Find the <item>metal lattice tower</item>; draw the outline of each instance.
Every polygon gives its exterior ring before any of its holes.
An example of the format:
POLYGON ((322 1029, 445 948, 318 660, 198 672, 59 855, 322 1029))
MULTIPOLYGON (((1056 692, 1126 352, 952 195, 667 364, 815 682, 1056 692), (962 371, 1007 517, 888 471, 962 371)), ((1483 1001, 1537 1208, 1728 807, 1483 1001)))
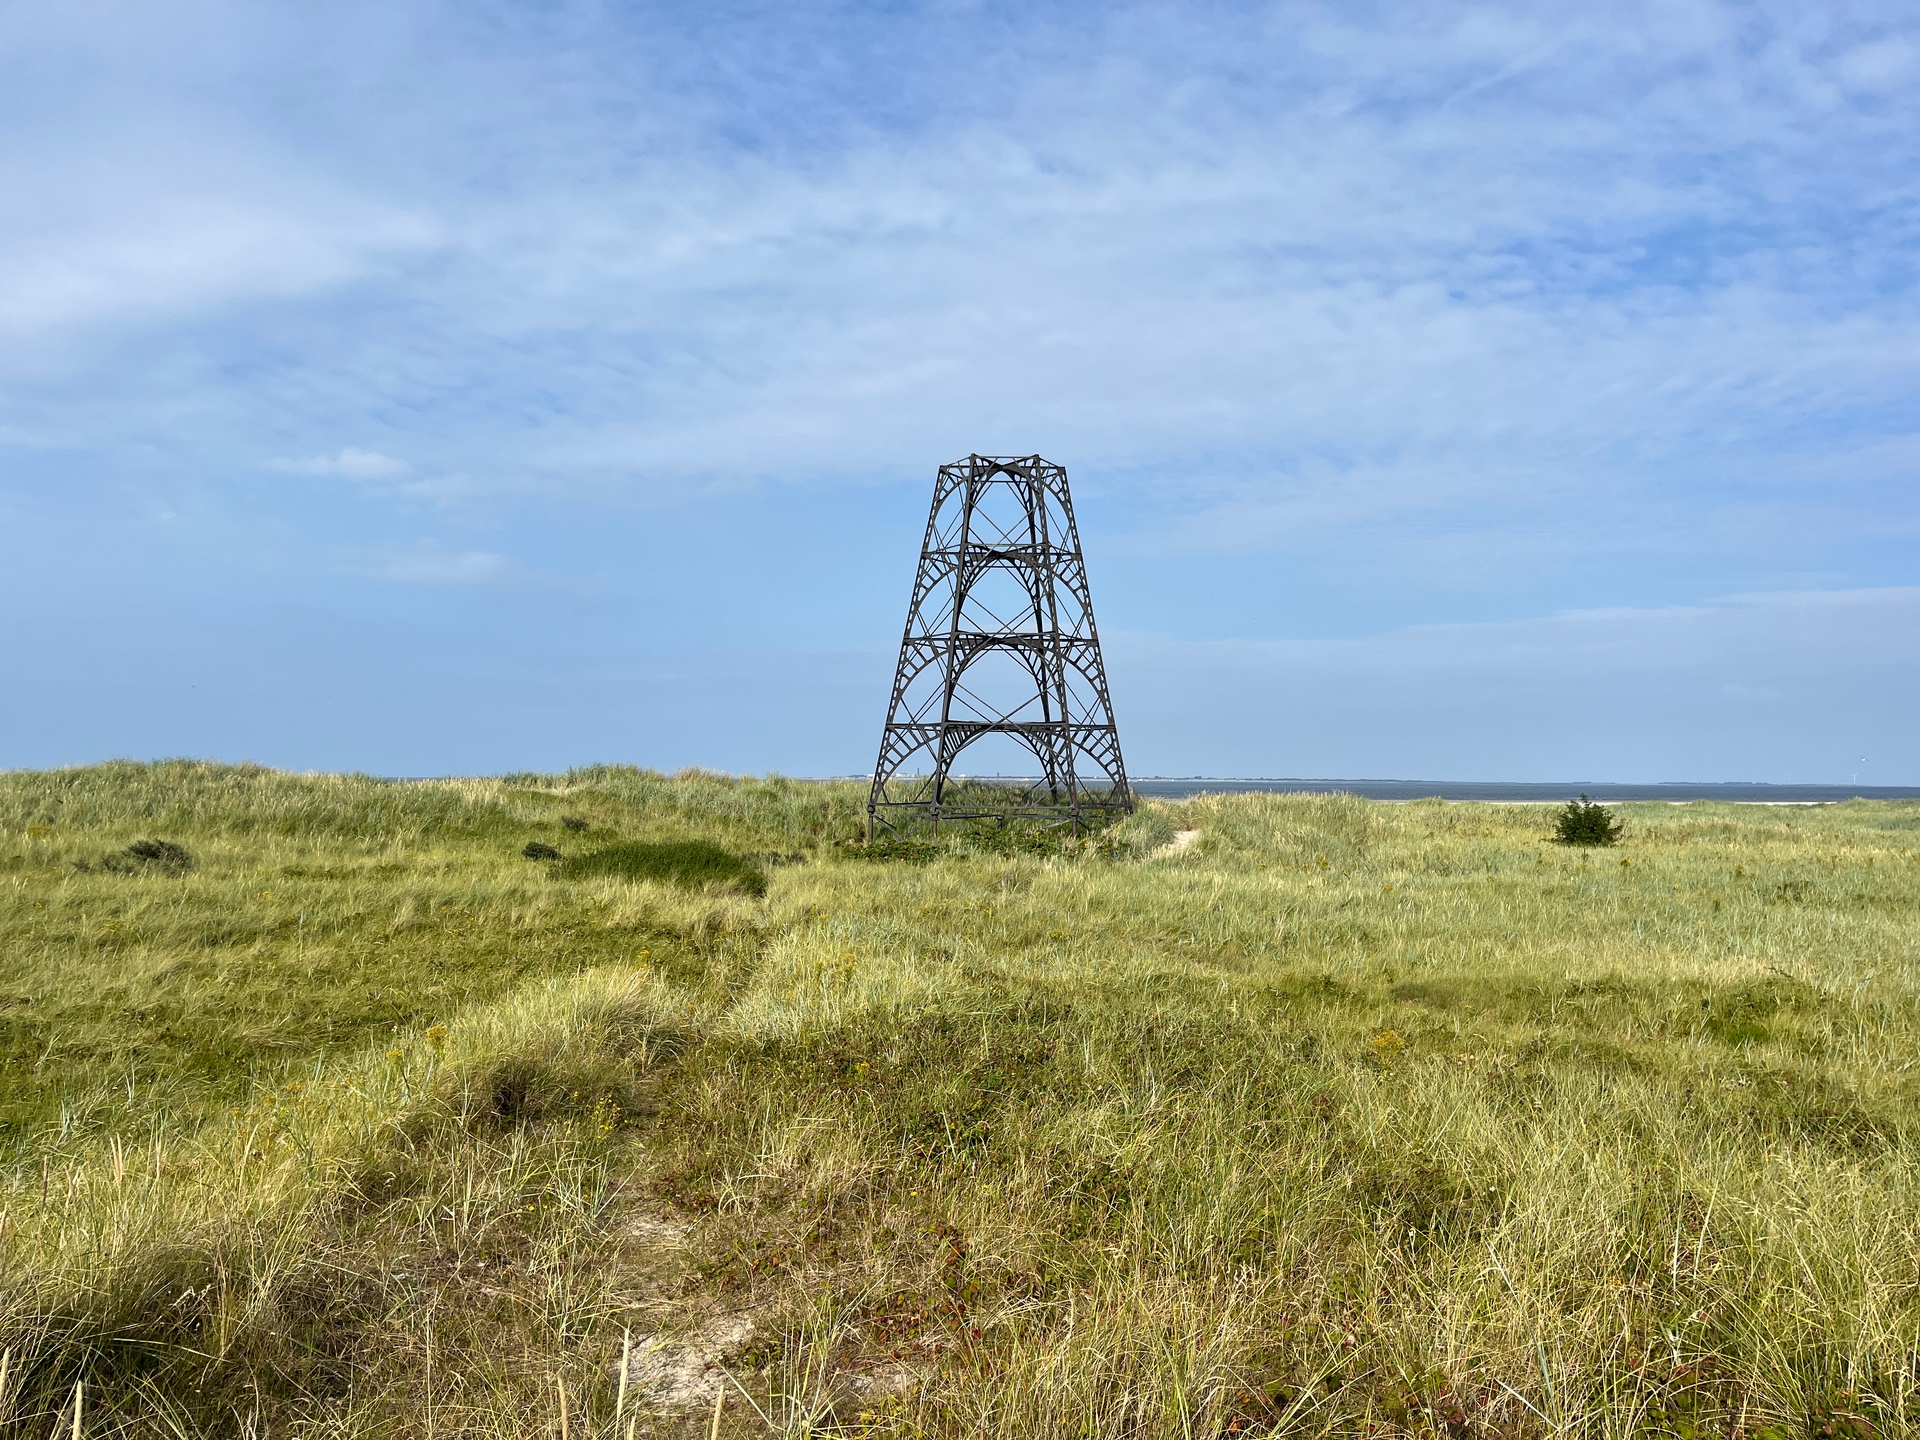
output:
POLYGON ((868 838, 877 824, 893 830, 915 814, 948 819, 1020 816, 1079 827, 1091 812, 1132 810, 1065 469, 1038 457, 970 457, 939 469, 868 807, 868 838), (1040 773, 1013 786, 957 786, 955 764, 974 742, 995 735, 1009 737, 1031 754, 1040 773), (925 773, 904 773, 918 761, 925 773))

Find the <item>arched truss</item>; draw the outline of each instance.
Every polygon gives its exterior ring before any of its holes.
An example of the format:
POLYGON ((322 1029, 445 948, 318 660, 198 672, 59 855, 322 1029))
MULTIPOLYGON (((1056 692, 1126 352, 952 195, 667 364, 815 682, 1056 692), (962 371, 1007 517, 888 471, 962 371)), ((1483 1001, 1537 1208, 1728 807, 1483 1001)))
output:
POLYGON ((870 796, 869 835, 876 824, 890 828, 916 812, 938 820, 1021 814, 1079 824, 1093 812, 1132 809, 1065 470, 1039 457, 969 457, 939 470, 870 796), (987 736, 1005 736, 1033 757, 1033 772, 1012 792, 968 792, 957 806, 945 803, 962 754, 987 736))

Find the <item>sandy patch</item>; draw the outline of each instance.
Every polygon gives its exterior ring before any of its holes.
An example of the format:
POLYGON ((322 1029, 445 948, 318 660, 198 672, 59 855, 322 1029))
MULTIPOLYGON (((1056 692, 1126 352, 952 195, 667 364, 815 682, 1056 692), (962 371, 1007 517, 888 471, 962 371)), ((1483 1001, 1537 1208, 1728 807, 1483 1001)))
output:
POLYGON ((626 1381, 630 1392, 637 1392, 665 1408, 681 1409, 711 1406, 717 1396, 733 1388, 723 1372, 724 1362, 744 1347, 755 1335, 755 1323, 745 1315, 718 1317, 690 1336, 642 1335, 633 1338, 627 1361, 626 1381))
POLYGON ((627 1234, 633 1241, 670 1247, 683 1245, 691 1228, 688 1224, 655 1217, 641 1215, 633 1217, 627 1225, 627 1234))
POLYGON ((904 1364, 891 1361, 882 1361, 863 1369, 856 1369, 844 1377, 845 1384, 855 1397, 861 1400, 876 1400, 888 1396, 907 1397, 925 1383, 925 1376, 904 1364))

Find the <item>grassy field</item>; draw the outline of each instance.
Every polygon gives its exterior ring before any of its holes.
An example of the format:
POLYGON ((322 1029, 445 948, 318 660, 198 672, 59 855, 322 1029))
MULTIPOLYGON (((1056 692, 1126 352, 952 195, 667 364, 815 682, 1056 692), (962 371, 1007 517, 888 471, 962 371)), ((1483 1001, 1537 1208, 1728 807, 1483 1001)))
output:
POLYGON ((1630 806, 1620 847, 1564 849, 1542 809, 1251 795, 1154 805, 1091 844, 1020 846, 986 834, 876 856, 859 845, 863 797, 851 786, 617 770, 404 785, 172 762, 0 777, 0 1436, 235 1436, 877 1436, 1594 1435, 1850 1440, 1911 1434, 1920 1420, 1920 806, 1630 806))

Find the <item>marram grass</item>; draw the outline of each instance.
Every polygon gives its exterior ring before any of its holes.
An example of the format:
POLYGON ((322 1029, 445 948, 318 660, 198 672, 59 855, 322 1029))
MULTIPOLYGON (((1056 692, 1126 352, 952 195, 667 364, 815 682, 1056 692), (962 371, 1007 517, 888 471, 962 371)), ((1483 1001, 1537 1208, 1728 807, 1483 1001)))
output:
POLYGON ((1241 796, 1153 806, 1091 843, 1042 853, 949 835, 907 864, 869 858, 854 787, 620 770, 413 785, 176 763, 0 777, 0 1435, 45 1436, 95 1436, 710 1436, 715 1418, 618 1385, 622 1344, 752 1319, 753 1338, 727 1355, 719 1434, 1653 1436, 1804 1440, 1908 1435, 1920 1415, 1919 806, 1629 806, 1624 844, 1590 852, 1554 845, 1546 808, 1375 804, 1348 798, 1241 796), (529 840, 581 855, 626 846, 714 845, 768 881, 765 894, 690 873, 580 875, 520 856, 529 840), (146 838, 184 846, 191 870, 103 864, 146 838))

